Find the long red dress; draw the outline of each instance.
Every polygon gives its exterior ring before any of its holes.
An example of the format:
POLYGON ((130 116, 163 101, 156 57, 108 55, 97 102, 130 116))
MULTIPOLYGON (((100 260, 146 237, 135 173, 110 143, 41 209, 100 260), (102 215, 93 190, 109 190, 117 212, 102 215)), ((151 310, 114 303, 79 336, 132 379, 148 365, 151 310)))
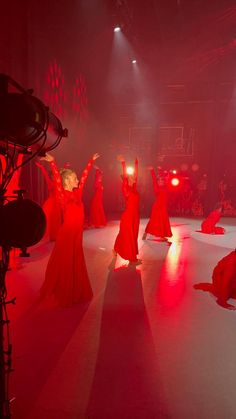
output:
POLYGON ((225 304, 229 298, 236 298, 236 252, 232 251, 218 262, 216 266, 213 271, 212 278, 212 283, 203 283, 195 284, 193 288, 197 289, 210 292, 217 297, 218 303, 225 304))
MULTIPOLYGON (((8 201, 13 200, 17 198, 17 195, 13 193, 13 191, 19 189, 19 183, 21 172, 22 167, 19 167, 13 174, 7 186, 7 188, 6 195, 8 199, 8 201)), ((0 183, 4 182, 3 181, 3 176, 1 176, 5 173, 7 166, 7 162, 5 156, 1 155, 0 156, 0 162, 1 166, 0 177, 0 183)), ((23 162, 24 154, 19 153, 17 157, 15 167, 21 166, 23 162)))
POLYGON ((65 306, 69 306, 73 304, 90 300, 93 294, 88 275, 84 257, 82 241, 83 237, 84 215, 84 206, 82 200, 82 195, 84 187, 89 171, 92 166, 93 160, 90 160, 82 174, 78 188, 71 192, 63 189, 60 175, 55 162, 51 162, 51 166, 57 185, 57 191, 63 207, 64 220, 59 230, 56 240, 55 245, 49 260, 46 271, 45 280, 41 289, 41 297, 53 295, 60 305, 65 306))
POLYGON ((156 197, 156 199, 152 207, 150 218, 145 230, 145 234, 146 233, 159 237, 172 237, 172 233, 167 209, 167 192, 165 186, 158 185, 157 178, 154 169, 152 169, 151 172, 153 183, 154 190, 156 197))
MULTIPOLYGON (((23 164, 24 154, 19 153, 17 157, 15 166, 19 168, 14 172, 7 186, 6 194, 8 202, 17 199, 17 196, 13 191, 20 189, 19 185, 21 172, 22 167, 20 167, 23 164)), ((19 250, 14 248, 10 251, 9 269, 13 270, 17 269, 17 264, 15 260, 15 256, 19 255, 19 250)), ((2 176, 5 173, 7 165, 7 161, 5 157, 6 156, 0 155, 1 165, 0 183, 3 181, 2 176)))
POLYGON ((217 226, 216 227, 216 223, 220 220, 221 215, 221 211, 219 209, 215 209, 217 210, 212 211, 204 221, 202 222, 201 227, 201 231, 202 233, 211 234, 224 234, 225 231, 223 227, 217 226))
POLYGON ((57 186, 56 182, 51 179, 47 171, 43 165, 37 164, 41 171, 44 177, 45 181, 47 185, 49 196, 44 202, 42 207, 44 211, 46 216, 47 224, 45 235, 45 237, 48 237, 50 241, 55 241, 60 227, 62 223, 62 211, 60 203, 57 198, 57 186))
POLYGON ((95 192, 91 202, 90 211, 90 222, 89 220, 90 225, 95 227, 96 228, 102 227, 106 225, 107 224, 103 206, 103 194, 102 175, 100 169, 96 169, 95 179, 94 186, 95 192))
POLYGON ((114 249, 116 253, 120 255, 123 259, 128 260, 132 262, 137 261, 138 249, 138 237, 140 217, 139 216, 139 194, 137 190, 138 161, 136 159, 135 164, 135 178, 136 180, 132 186, 129 186, 128 181, 126 170, 126 166, 124 161, 122 162, 123 170, 123 179, 122 190, 125 200, 125 209, 121 217, 120 224, 120 229, 115 242, 114 249))

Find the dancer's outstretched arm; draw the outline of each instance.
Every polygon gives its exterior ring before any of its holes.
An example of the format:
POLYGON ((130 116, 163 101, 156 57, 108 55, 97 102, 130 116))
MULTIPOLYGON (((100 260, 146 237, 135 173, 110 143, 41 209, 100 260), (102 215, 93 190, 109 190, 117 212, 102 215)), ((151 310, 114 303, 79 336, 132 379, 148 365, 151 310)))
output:
POLYGON ((96 152, 88 162, 82 173, 79 183, 78 189, 80 193, 82 193, 87 179, 88 177, 89 172, 91 169, 93 162, 101 156, 97 153, 96 152))

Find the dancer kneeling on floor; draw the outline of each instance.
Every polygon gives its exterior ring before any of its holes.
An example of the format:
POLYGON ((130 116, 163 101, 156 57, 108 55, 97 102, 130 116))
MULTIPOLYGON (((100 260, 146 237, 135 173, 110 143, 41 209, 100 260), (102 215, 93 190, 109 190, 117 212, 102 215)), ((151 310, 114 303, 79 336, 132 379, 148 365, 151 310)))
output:
POLYGON ((202 222, 201 227, 201 232, 207 234, 223 234, 225 233, 225 229, 223 227, 217 226, 216 225, 216 224, 220 219, 222 211, 222 209, 221 205, 217 205, 215 210, 210 213, 206 219, 202 222))

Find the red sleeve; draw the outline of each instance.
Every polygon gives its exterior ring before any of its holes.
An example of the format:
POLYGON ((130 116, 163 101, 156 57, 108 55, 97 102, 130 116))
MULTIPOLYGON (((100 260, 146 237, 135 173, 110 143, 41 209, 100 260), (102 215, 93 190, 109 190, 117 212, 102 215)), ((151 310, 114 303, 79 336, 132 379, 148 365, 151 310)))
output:
POLYGON ((135 183, 137 183, 138 177, 138 160, 136 157, 135 162, 135 170, 134 171, 135 183))
POLYGON ((62 206, 64 209, 65 201, 64 188, 63 188, 61 176, 55 161, 54 160, 50 162, 50 165, 52 172, 54 180, 54 184, 56 188, 56 197, 58 201, 62 206))
POLYGON ((93 163, 93 159, 90 159, 87 164, 84 170, 83 171, 80 179, 79 184, 77 191, 81 194, 82 194, 86 181, 88 177, 89 172, 91 169, 93 163))
POLYGON ((52 190, 54 186, 54 184, 48 173, 48 172, 44 166, 42 165, 38 165, 38 166, 42 173, 45 181, 47 185, 48 189, 48 190, 52 190))
POLYGON ((3 176, 5 172, 6 168, 6 160, 4 156, 0 154, 0 183, 3 183, 3 176))
POLYGON ((123 178, 127 178, 126 163, 125 161, 120 162, 122 163, 123 177, 123 178))
POLYGON ((126 163, 124 160, 121 162, 122 166, 123 175, 122 192, 125 197, 129 196, 128 195, 128 178, 126 168, 126 163))

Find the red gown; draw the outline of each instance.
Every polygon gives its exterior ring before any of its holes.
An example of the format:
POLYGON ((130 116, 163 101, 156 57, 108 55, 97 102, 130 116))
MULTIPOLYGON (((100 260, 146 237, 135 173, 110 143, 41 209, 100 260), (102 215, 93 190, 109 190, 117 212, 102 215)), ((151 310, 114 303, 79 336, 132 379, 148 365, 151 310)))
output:
MULTIPOLYGON (((13 193, 13 191, 19 189, 19 182, 22 168, 20 167, 13 174, 7 186, 6 197, 7 195, 8 201, 18 198, 17 197, 17 195, 13 193)), ((2 173, 3 175, 6 170, 7 164, 5 156, 1 155, 0 154, 1 168, 0 178, 0 182, 1 184, 3 182, 3 178, 2 173)), ((17 157, 16 165, 15 166, 17 167, 22 165, 23 162, 24 154, 19 153, 17 157)))
POLYGON ((168 213, 167 208, 167 194, 166 187, 158 185, 158 184, 154 169, 152 169, 151 172, 153 183, 154 190, 156 197, 156 199, 152 207, 150 218, 145 230, 146 233, 159 237, 172 237, 172 233, 170 225, 168 213))
POLYGON ((69 306, 73 304, 90 300, 93 294, 88 275, 84 257, 82 241, 83 237, 84 215, 84 206, 82 200, 82 195, 85 183, 93 162, 91 159, 85 169, 80 180, 78 188, 71 192, 63 189, 60 175, 55 162, 51 162, 51 166, 55 180, 57 183, 57 192, 63 208, 64 221, 59 230, 54 247, 47 266, 45 280, 41 289, 41 297, 53 295, 60 305, 65 306, 69 306))
POLYGON ((94 226, 96 228, 102 227, 106 225, 107 224, 103 206, 103 188, 104 190, 101 180, 101 173, 100 169, 96 169, 95 180, 94 184, 95 192, 91 202, 90 211, 90 225, 94 226))
MULTIPOLYGON (((8 202, 17 199, 17 195, 12 192, 19 189, 19 184, 21 172, 22 167, 19 167, 13 174, 7 186, 6 194, 8 202)), ((13 248, 10 252, 9 269, 13 270, 17 269, 17 264, 15 258, 19 253, 19 249, 13 248)), ((0 183, 2 183, 3 179, 3 175, 6 170, 7 164, 7 162, 5 156, 1 155, 0 154, 1 166, 0 183)), ((19 153, 17 157, 16 163, 15 167, 21 166, 23 162, 24 154, 19 153)))
POLYGON ((215 226, 218 221, 220 220, 221 212, 218 210, 213 210, 208 216, 202 223, 201 225, 201 229, 202 233, 211 234, 224 234, 225 231, 223 227, 217 226, 215 226))
POLYGON ((45 235, 45 237, 48 237, 50 241, 55 241, 60 227, 62 223, 62 211, 61 206, 57 198, 57 194, 56 189, 57 187, 55 182, 49 176, 47 171, 43 165, 39 164, 38 165, 44 177, 45 181, 47 185, 49 196, 44 203, 42 207, 44 211, 46 216, 47 224, 45 235))
POLYGON ((135 164, 135 176, 136 180, 133 186, 129 186, 128 182, 128 178, 126 172, 126 167, 125 162, 122 162, 123 170, 123 180, 122 191, 125 198, 125 209, 121 217, 120 225, 120 229, 115 242, 114 249, 116 253, 120 255, 123 259, 128 260, 132 262, 137 260, 138 250, 138 237, 140 217, 139 216, 139 194, 137 190, 137 185, 138 163, 136 159, 135 164))
POLYGON ((236 298, 236 252, 232 251, 226 256, 220 260, 216 266, 213 271, 212 278, 212 284, 208 283, 202 283, 194 285, 194 288, 210 292, 216 296, 219 303, 225 303, 230 298, 236 298))

